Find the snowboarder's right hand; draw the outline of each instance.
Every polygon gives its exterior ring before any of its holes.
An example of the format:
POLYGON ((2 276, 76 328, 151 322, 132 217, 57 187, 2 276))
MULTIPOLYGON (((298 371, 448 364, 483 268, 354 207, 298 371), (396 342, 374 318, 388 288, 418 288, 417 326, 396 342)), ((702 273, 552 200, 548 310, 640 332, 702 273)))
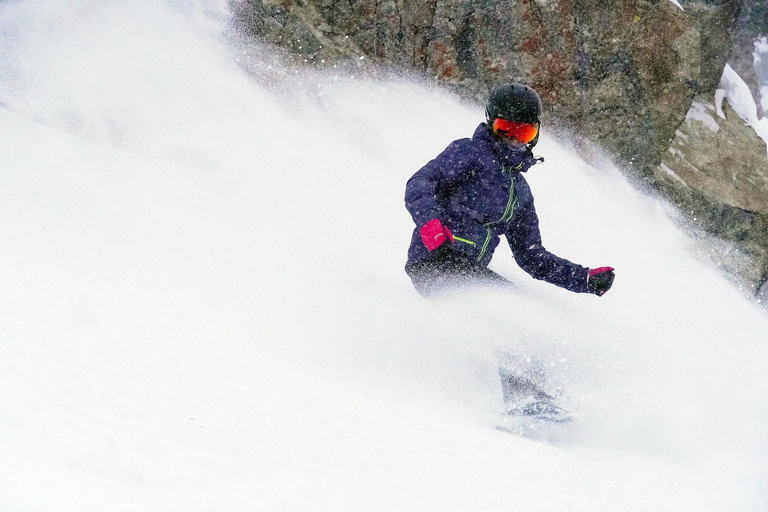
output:
POLYGON ((613 283, 615 277, 614 268, 610 267, 600 267, 598 268, 590 269, 588 274, 587 283, 587 287, 590 293, 600 296, 604 295, 608 291, 609 291, 613 283))
POLYGON ((432 219, 424 224, 420 229, 421 240, 429 251, 433 251, 442 245, 447 240, 452 243, 454 240, 452 233, 444 226, 442 224, 439 219, 432 219))

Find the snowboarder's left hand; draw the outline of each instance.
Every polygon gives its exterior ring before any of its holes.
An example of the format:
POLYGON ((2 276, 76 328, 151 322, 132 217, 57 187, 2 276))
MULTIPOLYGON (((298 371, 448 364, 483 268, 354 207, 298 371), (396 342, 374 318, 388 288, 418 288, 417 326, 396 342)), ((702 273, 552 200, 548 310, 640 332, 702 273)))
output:
POLYGON ((600 267, 598 268, 590 269, 587 280, 587 287, 590 293, 600 296, 604 295, 608 291, 609 291, 613 283, 615 277, 614 268, 612 267, 600 267))
POLYGON ((453 235, 447 227, 443 226, 439 219, 432 219, 423 225, 420 229, 420 234, 422 241, 430 253, 435 250, 440 246, 447 241, 453 243, 454 239, 453 235))

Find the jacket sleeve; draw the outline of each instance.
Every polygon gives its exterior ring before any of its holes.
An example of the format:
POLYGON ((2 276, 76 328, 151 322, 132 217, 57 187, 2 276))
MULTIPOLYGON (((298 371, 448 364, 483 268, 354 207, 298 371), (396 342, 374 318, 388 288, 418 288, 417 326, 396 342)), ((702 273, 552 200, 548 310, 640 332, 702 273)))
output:
POLYGON ((546 250, 542 244, 538 218, 532 200, 525 205, 521 207, 521 211, 517 214, 506 234, 516 262, 523 270, 536 279, 542 280, 577 293, 587 293, 587 279, 589 269, 559 257, 546 250))
POLYGON ((471 140, 463 139, 451 144, 439 155, 415 173, 406 184, 405 199, 405 205, 417 226, 421 226, 431 219, 441 218, 440 198, 448 194, 451 188, 465 179, 472 173, 475 167, 475 160, 472 156, 471 140))

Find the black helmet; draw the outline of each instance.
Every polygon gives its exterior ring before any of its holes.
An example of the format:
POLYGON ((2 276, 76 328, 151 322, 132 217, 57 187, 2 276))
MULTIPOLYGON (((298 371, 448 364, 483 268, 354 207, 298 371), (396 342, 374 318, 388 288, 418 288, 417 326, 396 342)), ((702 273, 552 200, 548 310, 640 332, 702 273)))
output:
POLYGON ((515 122, 532 123, 539 123, 542 110, 541 99, 534 89, 519 83, 508 83, 496 87, 490 94, 486 107, 486 118, 489 124, 496 118, 500 118, 515 122))

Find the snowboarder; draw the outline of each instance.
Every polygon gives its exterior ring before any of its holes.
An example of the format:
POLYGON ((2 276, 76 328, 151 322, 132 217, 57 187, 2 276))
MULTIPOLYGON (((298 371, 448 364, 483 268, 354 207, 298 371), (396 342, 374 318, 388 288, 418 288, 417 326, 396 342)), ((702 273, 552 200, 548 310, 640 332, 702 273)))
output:
MULTIPOLYGON (((443 289, 469 283, 486 283, 505 286, 512 285, 507 279, 487 268, 501 235, 506 236, 517 264, 533 277, 579 293, 591 293, 602 297, 611 287, 615 276, 613 267, 588 268, 561 258, 547 251, 542 244, 532 193, 523 174, 544 158, 533 157, 532 149, 538 141, 542 108, 541 100, 533 88, 518 83, 507 83, 492 90, 486 105, 486 121, 477 127, 472 137, 454 141, 444 151, 414 174, 406 184, 405 204, 415 223, 405 269, 418 293, 427 297, 443 289)), ((520 396, 509 388, 529 390, 535 402, 541 404, 547 395, 521 371, 505 379, 505 396, 520 396)), ((529 407, 519 404, 506 404, 511 411, 539 410, 541 406, 529 407)))

